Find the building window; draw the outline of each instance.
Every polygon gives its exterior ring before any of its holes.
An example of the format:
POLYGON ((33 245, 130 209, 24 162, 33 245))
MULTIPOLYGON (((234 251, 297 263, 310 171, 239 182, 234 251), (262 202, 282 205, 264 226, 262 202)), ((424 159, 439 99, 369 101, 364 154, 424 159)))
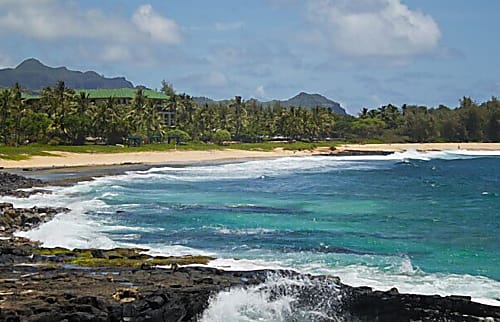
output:
POLYGON ((176 117, 176 113, 173 111, 160 111, 159 113, 162 118, 162 123, 167 126, 170 127, 175 127, 176 125, 175 121, 176 117))

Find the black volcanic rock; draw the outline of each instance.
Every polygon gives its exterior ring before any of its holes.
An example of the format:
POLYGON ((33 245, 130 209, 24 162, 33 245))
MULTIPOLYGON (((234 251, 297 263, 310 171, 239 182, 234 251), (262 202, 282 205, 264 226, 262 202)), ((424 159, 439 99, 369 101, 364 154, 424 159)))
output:
POLYGON ((0 196, 9 195, 20 197, 27 197, 34 193, 40 192, 40 190, 35 191, 31 191, 17 190, 22 189, 43 186, 43 182, 41 180, 28 178, 14 174, 9 173, 5 172, 0 172, 0 196))
POLYGON ((53 86, 60 80, 64 81, 67 87, 82 89, 113 88, 133 88, 133 84, 123 77, 109 78, 104 77, 93 71, 82 72, 69 70, 65 67, 61 67, 53 68, 45 65, 35 59, 31 58, 24 61, 15 68, 9 68, 0 70, 0 87, 11 87, 17 82, 24 88, 29 90, 36 91, 48 86, 53 86))
POLYGON ((284 316, 284 320, 297 321, 363 321, 368 322, 393 321, 397 322, 416 321, 488 321, 495 322, 500 321, 499 308, 472 302, 467 298, 400 294, 395 290, 387 292, 372 291, 368 288, 354 288, 339 283, 337 278, 306 276, 292 272, 278 271, 227 272, 212 268, 192 267, 175 270, 149 268, 145 269, 102 268, 78 269, 24 265, 14 267, 7 263, 0 266, 0 275, 3 279, 0 314, 0 320, 7 321, 199 321, 210 300, 215 294, 236 288, 247 289, 259 286, 263 296, 272 302, 286 296, 294 299, 290 304, 291 316, 284 316), (270 286, 264 283, 268 276, 281 275, 293 282, 270 286), (300 317, 294 317, 292 312, 304 312, 300 317))

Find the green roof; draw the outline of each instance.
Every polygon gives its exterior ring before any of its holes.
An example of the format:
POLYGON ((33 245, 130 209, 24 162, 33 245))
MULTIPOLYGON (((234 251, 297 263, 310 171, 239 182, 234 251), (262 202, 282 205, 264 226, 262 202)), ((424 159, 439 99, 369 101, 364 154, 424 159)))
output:
POLYGON ((40 96, 39 95, 26 93, 22 92, 24 93, 21 93, 21 98, 24 99, 40 99, 40 96))
MULTIPOLYGON (((105 99, 110 97, 119 98, 127 98, 131 99, 134 98, 137 92, 137 89, 131 88, 123 88, 119 89, 75 89, 75 93, 78 94, 82 92, 86 93, 90 99, 105 99)), ((163 93, 153 90, 145 89, 143 91, 143 95, 148 98, 153 99, 163 100, 167 100, 171 97, 163 93)), ((22 99, 40 99, 42 96, 35 94, 31 94, 23 92, 22 95, 22 99)))
MULTIPOLYGON (((82 92, 86 93, 90 99, 102 99, 111 97, 118 98, 134 98, 137 92, 137 89, 129 88, 123 88, 119 89, 77 89, 74 91, 78 94, 82 92)), ((143 95, 148 98, 153 99, 157 99, 166 100, 170 98, 169 96, 161 92, 153 90, 145 89, 143 91, 143 95)))

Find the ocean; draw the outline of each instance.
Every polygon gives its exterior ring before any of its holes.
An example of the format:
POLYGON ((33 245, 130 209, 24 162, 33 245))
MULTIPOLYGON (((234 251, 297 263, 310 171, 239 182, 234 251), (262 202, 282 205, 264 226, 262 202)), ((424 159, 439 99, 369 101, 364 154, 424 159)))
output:
MULTIPOLYGON (((448 295, 453 294, 471 296, 474 300, 500 306, 500 151, 455 151, 422 153, 411 151, 383 156, 327 156, 293 157, 222 164, 209 164, 179 167, 160 167, 82 182, 70 187, 52 187, 52 195, 35 195, 26 200, 3 196, 0 201, 12 202, 17 206, 49 205, 70 207, 73 211, 59 216, 35 230, 19 234, 42 242, 47 246, 61 246, 71 248, 98 247, 147 247, 152 254, 182 255, 187 254, 201 254, 216 257, 209 265, 226 269, 286 268, 306 273, 337 275, 346 284, 385 290, 395 287, 401 292, 448 295)), ((269 300, 256 289, 230 291, 214 298, 203 320, 216 321, 221 314, 234 320, 281 320, 275 315, 269 317, 264 314, 277 314, 289 304, 269 300), (261 308, 257 318, 248 318, 248 307, 261 308)))

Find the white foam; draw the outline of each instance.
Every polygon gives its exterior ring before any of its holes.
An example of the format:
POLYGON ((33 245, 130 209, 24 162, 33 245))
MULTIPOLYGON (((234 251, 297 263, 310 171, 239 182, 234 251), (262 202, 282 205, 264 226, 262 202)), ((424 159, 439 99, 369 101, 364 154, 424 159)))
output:
MULTIPOLYGON (((289 267, 285 267, 281 262, 277 261, 254 260, 244 259, 225 258, 221 258, 217 257, 217 258, 209 262, 206 266, 220 269, 228 271, 250 271, 267 269, 274 270, 289 269, 289 267)), ((201 266, 195 264, 190 266, 201 266)))
POLYGON ((375 267, 371 267, 363 265, 351 265, 347 266, 331 268, 322 270, 321 272, 339 276, 343 283, 353 286, 368 286, 378 290, 387 290, 395 286, 402 293, 408 293, 430 295, 439 295, 443 296, 452 295, 458 295, 471 296, 473 300, 482 303, 491 305, 500 306, 500 282, 485 277, 468 275, 439 273, 425 273, 419 270, 411 269, 407 270, 403 267, 400 273, 397 272, 385 271, 375 267))
POLYGON ((200 320, 203 322, 219 322, 231 321, 235 322, 266 321, 287 321, 288 317, 292 314, 291 304, 294 299, 288 296, 280 297, 274 300, 270 300, 267 292, 262 291, 257 287, 253 287, 248 289, 234 288, 229 291, 219 292, 216 297, 212 298, 208 308, 204 312, 200 320))
MULTIPOLYGON (((215 252, 206 251, 185 246, 173 244, 171 245, 146 244, 145 244, 139 246, 135 245, 135 247, 140 247, 149 249, 144 253, 154 256, 183 256, 192 255, 197 256, 195 255, 204 256, 216 256, 215 252)), ((129 245, 129 247, 133 247, 133 245, 129 245)))
POLYGON ((337 314, 341 298, 338 292, 338 285, 333 282, 317 281, 306 276, 294 277, 284 277, 277 273, 268 277, 265 283, 260 285, 246 288, 233 288, 228 291, 220 292, 210 299, 209 307, 204 311, 200 320, 204 322, 233 321, 277 321, 311 321, 315 320, 326 321, 341 321, 337 314), (313 290, 315 298, 311 298, 309 290, 313 290))
POLYGON ((353 264, 339 264, 346 261, 340 258, 348 255, 339 255, 338 264, 325 264, 327 254, 311 254, 305 253, 289 253, 283 256, 281 260, 276 260, 276 254, 260 254, 259 259, 243 259, 218 258, 208 263, 208 266, 229 271, 248 271, 266 269, 291 269, 305 274, 320 275, 324 274, 337 276, 341 278, 342 283, 353 286, 368 286, 378 290, 385 291, 395 287, 402 293, 408 293, 428 295, 439 295, 443 296, 454 295, 471 296, 474 301, 491 305, 500 306, 500 282, 486 277, 463 274, 437 273, 428 273, 414 267, 408 257, 376 257, 363 255, 359 256, 349 255, 350 261, 359 263, 353 264), (381 261, 386 263, 384 267, 380 267, 381 261))
POLYGON ((84 215, 72 211, 66 214, 61 214, 57 216, 51 221, 43 224, 34 230, 26 232, 17 232, 15 235, 42 242, 43 246, 48 247, 63 247, 71 249, 76 248, 108 248, 118 247, 118 244, 105 235, 99 232, 99 225, 88 218, 84 215))
POLYGON ((4 197, 1 201, 11 202, 16 207, 32 207, 36 206, 59 207, 66 207, 71 209, 70 213, 59 214, 51 221, 43 224, 31 231, 23 232, 17 232, 16 235, 39 241, 46 247, 87 248, 109 248, 116 247, 117 244, 104 234, 101 231, 102 226, 86 214, 91 210, 108 207, 105 203, 97 199, 90 196, 95 189, 95 183, 89 182, 84 182, 70 187, 54 187, 48 188, 53 192, 50 194, 39 194, 33 195, 28 198, 4 197))
MULTIPOLYGON (((259 160, 218 165, 183 167, 158 167, 143 171, 129 172, 126 176, 126 180, 170 181, 190 181, 194 182, 201 181, 249 179, 265 179, 269 177, 284 175, 294 173, 319 173, 328 171, 345 170, 368 170, 387 167, 399 162, 406 162, 410 160, 417 160, 428 161, 434 159, 452 160, 473 158, 489 156, 500 156, 500 151, 473 151, 463 150, 420 152, 413 150, 398 152, 387 155, 334 156, 285 157, 272 160, 259 160), (382 164, 378 161, 387 161, 382 164)), ((120 179, 117 175, 113 180, 120 179)))
POLYGON ((217 232, 221 234, 242 235, 259 235, 268 234, 277 231, 274 229, 259 228, 235 229, 230 229, 221 227, 217 227, 219 228, 216 228, 217 232))

